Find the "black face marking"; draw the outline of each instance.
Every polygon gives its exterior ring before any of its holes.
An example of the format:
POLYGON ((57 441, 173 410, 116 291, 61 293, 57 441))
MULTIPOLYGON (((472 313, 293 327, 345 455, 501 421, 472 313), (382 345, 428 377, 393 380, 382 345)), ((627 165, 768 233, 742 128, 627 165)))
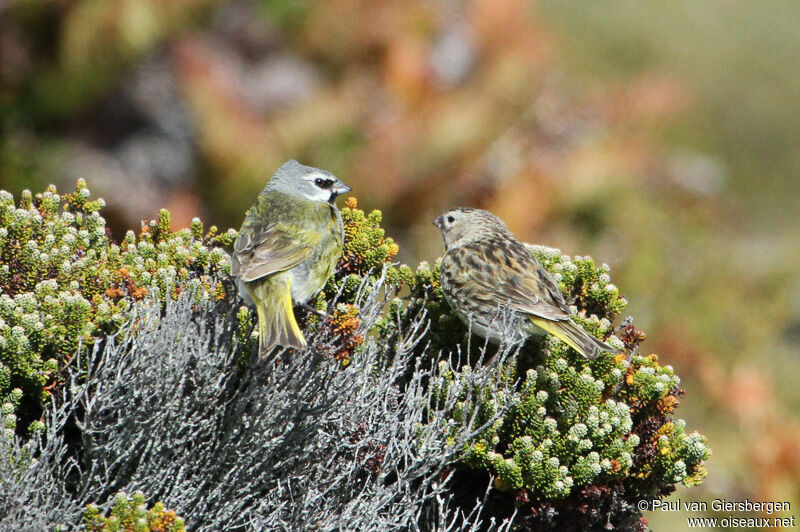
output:
POLYGON ((330 189, 334 183, 334 180, 329 178, 316 178, 314 181, 315 185, 323 189, 330 189))

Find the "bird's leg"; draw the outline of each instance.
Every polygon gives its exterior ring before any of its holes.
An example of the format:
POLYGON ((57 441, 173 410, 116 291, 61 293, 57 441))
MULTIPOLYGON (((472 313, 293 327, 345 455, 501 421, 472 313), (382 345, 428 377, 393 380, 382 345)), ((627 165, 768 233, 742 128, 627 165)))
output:
POLYGON ((300 303, 299 306, 307 311, 317 315, 319 317, 323 319, 327 318, 327 314, 324 312, 318 310, 310 305, 306 303, 300 303))

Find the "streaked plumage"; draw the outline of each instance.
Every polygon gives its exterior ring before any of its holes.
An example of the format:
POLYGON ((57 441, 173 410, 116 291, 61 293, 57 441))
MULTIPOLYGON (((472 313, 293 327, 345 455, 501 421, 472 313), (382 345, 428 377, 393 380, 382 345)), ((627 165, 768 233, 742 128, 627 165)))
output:
POLYGON ((484 210, 468 208, 457 208, 440 215, 433 223, 442 231, 446 250, 440 269, 442 290, 448 303, 463 321, 471 324, 473 332, 496 343, 502 340, 515 341, 533 334, 553 334, 587 358, 594 358, 604 351, 613 351, 610 347, 571 321, 568 307, 556 282, 522 243, 516 240, 500 218, 484 210), (502 308, 512 311, 510 320, 502 315, 502 308))
POLYGON ((305 302, 322 289, 333 271, 342 251, 344 233, 340 211, 334 205, 335 197, 351 189, 328 172, 290 160, 277 171, 247 213, 234 245, 232 272, 236 277, 241 295, 247 303, 256 307, 259 324, 259 352, 262 357, 276 346, 302 348, 307 344, 295 318, 292 304, 305 302))

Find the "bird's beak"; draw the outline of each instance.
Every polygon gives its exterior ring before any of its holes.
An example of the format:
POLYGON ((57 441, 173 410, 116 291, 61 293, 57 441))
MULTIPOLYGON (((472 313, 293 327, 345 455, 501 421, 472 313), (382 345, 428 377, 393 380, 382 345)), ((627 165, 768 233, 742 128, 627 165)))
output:
POLYGON ((353 188, 346 184, 341 181, 337 180, 337 181, 332 188, 332 192, 337 195, 344 194, 351 191, 353 188))
POLYGON ((331 195, 328 202, 332 204, 340 194, 346 193, 352 190, 350 186, 337 179, 331 189, 331 195))
POLYGON ((439 216, 432 221, 433 225, 434 225, 441 230, 443 227, 443 223, 442 225, 443 219, 442 221, 442 216, 439 216))

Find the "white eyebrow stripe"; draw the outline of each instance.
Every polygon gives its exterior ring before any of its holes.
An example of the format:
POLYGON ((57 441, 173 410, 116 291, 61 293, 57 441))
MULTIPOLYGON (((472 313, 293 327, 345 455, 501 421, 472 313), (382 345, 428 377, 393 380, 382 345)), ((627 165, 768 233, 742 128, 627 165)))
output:
POLYGON ((303 178, 307 180, 312 181, 318 178, 325 179, 329 179, 331 178, 327 175, 320 172, 311 172, 304 175, 303 178))

